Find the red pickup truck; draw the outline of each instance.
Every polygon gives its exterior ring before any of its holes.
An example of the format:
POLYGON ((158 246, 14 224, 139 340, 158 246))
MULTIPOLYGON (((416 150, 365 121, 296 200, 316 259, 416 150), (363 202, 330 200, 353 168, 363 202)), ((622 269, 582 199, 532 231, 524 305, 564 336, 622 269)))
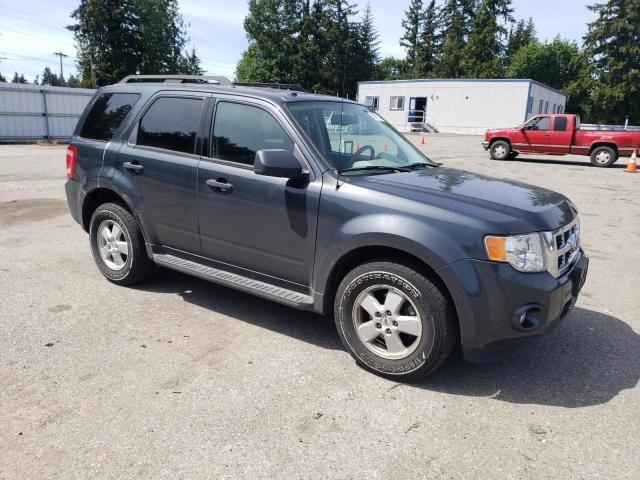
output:
POLYGON ((512 159, 521 153, 529 153, 559 155, 573 154, 590 156, 592 164, 599 167, 609 167, 621 156, 630 156, 634 149, 640 148, 640 132, 636 131, 617 130, 593 130, 581 129, 580 116, 569 114, 542 114, 532 118, 520 126, 512 129, 488 130, 482 143, 484 148, 489 151, 492 158, 498 160, 512 159))

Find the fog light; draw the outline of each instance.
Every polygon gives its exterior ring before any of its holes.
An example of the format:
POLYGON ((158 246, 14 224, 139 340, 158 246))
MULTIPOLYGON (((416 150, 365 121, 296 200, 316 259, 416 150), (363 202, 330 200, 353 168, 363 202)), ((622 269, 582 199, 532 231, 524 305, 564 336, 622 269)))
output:
POLYGON ((513 312, 511 322, 513 327, 517 330, 525 332, 534 330, 540 326, 545 317, 545 309, 541 305, 535 304, 528 304, 520 307, 513 312))

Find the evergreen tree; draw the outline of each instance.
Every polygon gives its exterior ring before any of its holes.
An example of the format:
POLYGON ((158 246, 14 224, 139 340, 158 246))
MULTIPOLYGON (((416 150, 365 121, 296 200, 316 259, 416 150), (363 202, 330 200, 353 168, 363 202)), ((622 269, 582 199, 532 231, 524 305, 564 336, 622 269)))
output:
POLYGON ((627 114, 633 124, 640 121, 640 0, 608 0, 607 2, 593 5, 588 8, 597 15, 596 20, 588 25, 588 31, 584 39, 585 52, 589 60, 590 78, 594 79, 589 112, 589 120, 594 122, 623 123, 627 114))
POLYGON ((409 74, 410 69, 408 63, 405 59, 401 59, 393 57, 386 57, 377 65, 377 79, 382 80, 389 80, 408 79, 410 75, 409 74))
POLYGON ((81 82, 79 78, 73 75, 70 75, 66 82, 66 86, 70 87, 71 88, 81 88, 81 82))
POLYGON ((47 66, 44 70, 42 75, 42 79, 40 83, 42 85, 61 86, 60 80, 56 74, 52 72, 52 70, 47 66))
POLYGON ((431 0, 423 14, 423 20, 417 48, 417 61, 414 67, 414 75, 419 78, 432 77, 436 68, 440 45, 440 38, 438 32, 438 20, 439 14, 435 0, 431 0))
POLYGON ((461 68, 463 76, 471 78, 501 78, 503 74, 502 61, 502 56, 505 46, 506 28, 499 22, 500 18, 505 22, 510 21, 512 13, 511 0, 482 0, 471 23, 471 28, 467 44, 465 46, 461 62, 461 68))
POLYGON ((403 35, 400 40, 400 45, 404 47, 406 51, 406 58, 412 73, 417 72, 421 70, 419 55, 419 44, 424 16, 422 0, 411 0, 408 10, 405 11, 405 16, 402 21, 403 35))
POLYGON ((380 44, 378 30, 375 28, 373 15, 370 2, 368 2, 365 9, 359 31, 359 49, 358 54, 361 58, 362 65, 362 69, 360 73, 362 81, 370 80, 374 78, 376 74, 376 68, 380 61, 380 57, 379 48, 380 44))
POLYGON ((93 63, 97 86, 101 86, 116 82, 126 75, 138 73, 149 74, 178 73, 187 65, 194 72, 193 63, 198 57, 182 51, 187 42, 186 27, 180 14, 177 0, 80 0, 80 6, 70 15, 76 20, 75 24, 68 27, 74 33, 78 55, 78 64, 84 84, 89 84, 91 77, 91 67, 93 63))
POLYGON ((477 0, 445 0, 440 15, 440 22, 442 30, 442 36, 441 57, 437 71, 437 76, 445 78, 458 78, 461 73, 460 65, 463 58, 463 52, 471 27, 471 22, 475 12, 477 4, 477 0))
POLYGON ((506 50, 506 56, 509 58, 513 57, 521 48, 537 41, 535 26, 531 17, 528 21, 522 20, 518 21, 514 28, 512 27, 509 33, 506 50))
POLYGON ((23 74, 18 75, 18 73, 16 72, 14 72, 14 76, 11 82, 12 83, 14 83, 27 84, 28 82, 25 78, 23 74))
POLYGON ((196 53, 195 48, 192 48, 190 52, 186 53, 178 58, 177 73, 181 74, 196 75, 202 75, 204 72, 200 65, 200 60, 196 53))

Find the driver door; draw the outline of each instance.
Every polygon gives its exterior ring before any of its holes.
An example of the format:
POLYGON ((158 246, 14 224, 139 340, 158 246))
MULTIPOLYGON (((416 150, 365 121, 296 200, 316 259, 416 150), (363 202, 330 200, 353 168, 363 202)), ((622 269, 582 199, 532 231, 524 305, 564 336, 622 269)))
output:
POLYGON ((551 116, 539 116, 532 119, 524 125, 523 135, 525 140, 524 147, 519 148, 520 151, 526 151, 534 153, 548 153, 548 149, 551 132, 551 116))
POLYGON ((321 178, 315 178, 312 174, 309 180, 304 182, 280 178, 257 175, 254 171, 255 152, 264 149, 284 149, 292 151, 305 168, 305 159, 279 115, 268 106, 253 102, 219 98, 216 103, 211 138, 211 153, 209 157, 203 157, 198 167, 198 212, 202 250, 205 257, 242 270, 244 275, 268 277, 271 284, 274 278, 305 286, 310 285, 314 258, 318 203, 320 198, 321 178))

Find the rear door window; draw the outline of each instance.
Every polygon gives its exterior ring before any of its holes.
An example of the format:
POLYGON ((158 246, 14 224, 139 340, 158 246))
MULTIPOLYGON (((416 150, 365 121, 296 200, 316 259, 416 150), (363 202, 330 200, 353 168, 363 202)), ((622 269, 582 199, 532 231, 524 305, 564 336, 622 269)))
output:
POLYGON ((165 149, 183 153, 194 154, 197 133, 202 113, 204 101, 200 98, 172 97, 159 97, 144 114, 140 121, 137 136, 137 145, 165 149))
POLYGON ((84 138, 105 141, 110 141, 115 133, 118 129, 127 115, 141 96, 139 94, 127 93, 105 93, 99 97, 92 107, 85 120, 79 136, 84 138))
POLYGON ((567 129, 567 118, 565 117, 556 117, 554 121, 554 131, 566 131, 567 129))
POLYGON ((263 149, 283 149, 293 152, 294 143, 284 130, 271 114, 260 108, 244 104, 225 102, 221 102, 217 105, 214 123, 213 136, 214 157, 218 159, 253 166, 256 152, 263 149))

